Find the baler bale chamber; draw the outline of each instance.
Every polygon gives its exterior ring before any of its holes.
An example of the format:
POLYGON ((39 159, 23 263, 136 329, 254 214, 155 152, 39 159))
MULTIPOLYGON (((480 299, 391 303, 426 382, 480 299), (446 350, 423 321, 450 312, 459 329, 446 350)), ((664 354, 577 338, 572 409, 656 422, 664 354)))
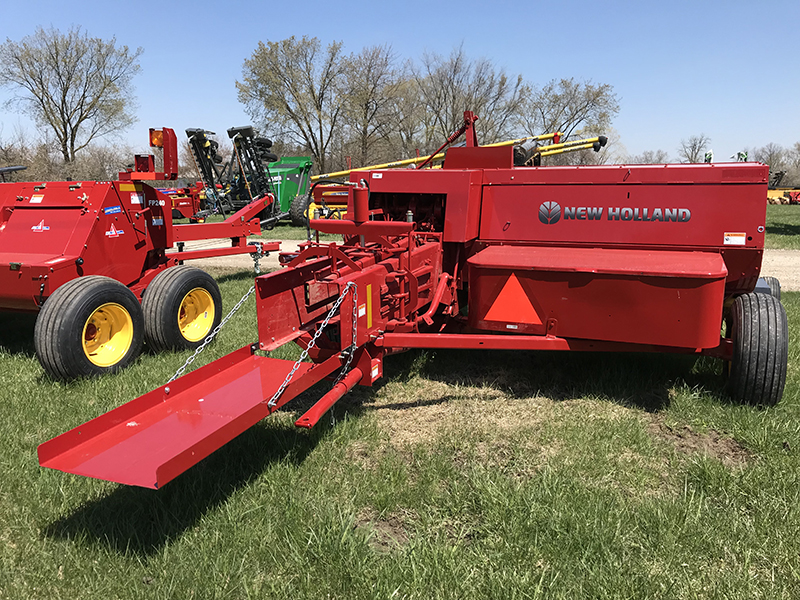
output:
POLYGON ((347 219, 310 221, 315 231, 343 235, 342 243, 306 242, 298 252, 281 254, 282 270, 256 278, 258 341, 39 446, 40 464, 51 468, 146 487, 160 487, 324 377, 334 379, 330 390, 295 423, 309 428, 354 385, 372 386, 382 375, 385 357, 408 348, 437 348, 658 352, 713 356, 725 362, 730 393, 736 400, 769 406, 781 399, 786 373, 788 334, 785 310, 776 296, 753 292, 759 279, 763 250, 767 167, 760 164, 514 167, 512 147, 479 147, 475 138, 473 113, 465 113, 466 147, 449 149, 442 169, 374 170, 350 175, 347 219), (303 348, 297 363, 264 355, 290 341, 303 348))

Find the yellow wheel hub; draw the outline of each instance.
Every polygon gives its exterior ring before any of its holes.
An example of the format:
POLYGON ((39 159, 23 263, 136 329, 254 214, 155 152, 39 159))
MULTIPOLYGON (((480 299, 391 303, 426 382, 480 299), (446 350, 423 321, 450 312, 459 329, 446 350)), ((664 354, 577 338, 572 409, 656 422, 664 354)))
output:
POLYGON ((181 302, 177 316, 179 328, 182 336, 190 342, 197 342, 202 340, 211 332, 215 317, 215 307, 211 294, 204 288, 195 288, 186 294, 181 302))
POLYGON ((131 346, 133 338, 133 321, 127 310, 119 304, 113 303, 108 303, 102 305, 93 312, 87 320, 83 328, 82 345, 87 358, 94 364, 101 367, 109 367, 115 365, 124 358, 131 346))

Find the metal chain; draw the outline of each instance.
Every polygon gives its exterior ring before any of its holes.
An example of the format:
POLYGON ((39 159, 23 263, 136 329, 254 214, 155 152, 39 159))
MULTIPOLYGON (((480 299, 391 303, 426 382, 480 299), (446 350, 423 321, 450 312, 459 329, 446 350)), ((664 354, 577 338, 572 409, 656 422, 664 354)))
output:
POLYGON ((214 329, 206 338, 201 345, 196 348, 194 352, 167 382, 170 383, 182 375, 188 367, 206 347, 216 336, 222 328, 241 307, 244 303, 255 290, 255 286, 252 286, 249 290, 239 301, 222 321, 214 329))
POLYGON ((260 242, 249 242, 248 245, 252 245, 256 247, 256 252, 251 253, 254 263, 254 271, 256 275, 260 275, 260 259, 268 253, 263 252, 262 243, 260 242))
POLYGON ((347 359, 342 369, 334 382, 333 386, 337 385, 344 377, 350 365, 357 346, 356 341, 357 343, 357 307, 358 303, 357 288, 354 286, 353 293, 353 311, 352 334, 352 339, 351 344, 347 351, 347 359))
POLYGON ((336 313, 350 289, 353 289, 354 296, 353 307, 354 305, 353 330, 353 343, 347 360, 345 366, 336 381, 338 383, 345 369, 349 365, 354 353, 356 337, 357 295, 357 289, 356 284, 351 281, 347 283, 344 289, 323 321, 321 326, 314 335, 308 346, 304 349, 281 385, 268 403, 268 408, 274 408, 278 400, 291 381, 295 373, 303 361, 308 358, 309 352, 314 346, 331 319, 336 313))

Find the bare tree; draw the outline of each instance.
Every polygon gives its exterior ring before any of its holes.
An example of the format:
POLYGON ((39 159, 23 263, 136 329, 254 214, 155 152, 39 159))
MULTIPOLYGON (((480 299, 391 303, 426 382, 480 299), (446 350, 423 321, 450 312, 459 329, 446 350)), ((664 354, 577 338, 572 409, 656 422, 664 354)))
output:
POLYGON ((398 158, 411 158, 415 150, 425 147, 422 136, 429 127, 426 116, 431 117, 425 110, 420 95, 418 81, 410 74, 412 68, 409 62, 404 68, 404 74, 400 77, 395 96, 390 106, 390 121, 392 125, 392 130, 390 134, 390 146, 398 158))
POLYGON ((238 95, 248 114, 260 122, 265 129, 280 137, 288 136, 291 142, 308 148, 318 168, 324 173, 330 144, 341 123, 346 97, 341 93, 342 79, 347 63, 341 52, 342 44, 334 41, 322 53, 320 40, 304 36, 299 41, 293 36, 283 41, 259 43, 251 58, 244 60, 242 81, 237 81, 238 95))
POLYGON ((38 124, 52 129, 65 163, 73 162, 77 153, 97 138, 115 133, 133 123, 135 119, 130 111, 133 107, 132 79, 139 70, 138 58, 143 51, 140 47, 133 52, 126 46, 117 47, 115 37, 108 41, 91 37, 79 27, 74 27, 64 34, 55 29, 38 28, 34 34, 16 42, 8 40, 0 46, 0 84, 16 89, 20 93, 10 101, 19 106, 38 124))
POLYGON ((785 171, 789 166, 788 153, 781 145, 774 143, 769 143, 763 147, 755 148, 750 155, 753 160, 767 164, 772 171, 785 171))
POLYGON ((521 113, 521 118, 527 132, 534 133, 562 132, 565 140, 577 133, 587 133, 603 134, 619 110, 618 100, 610 84, 595 84, 590 81, 580 82, 570 79, 552 80, 544 86, 533 90, 521 113))
POLYGON ((678 150, 678 157, 681 163, 699 163, 703 162, 705 152, 711 140, 704 133, 699 135, 694 135, 686 139, 681 140, 680 147, 678 150))
POLYGON ((376 144, 389 136, 392 126, 391 119, 392 109, 401 85, 395 65, 396 59, 390 47, 385 45, 364 48, 360 53, 349 57, 345 76, 346 86, 344 93, 346 98, 344 120, 348 127, 350 140, 356 147, 359 166, 363 166, 375 159, 373 150, 376 144))
POLYGON ((669 156, 666 151, 660 149, 655 151, 647 150, 641 153, 627 158, 625 162, 632 164, 662 164, 670 162, 669 156))
POLYGON ((530 90, 520 76, 511 79, 501 70, 497 70, 491 61, 486 59, 470 60, 460 46, 452 52, 447 59, 435 54, 423 56, 421 67, 415 70, 415 76, 425 111, 432 119, 424 134, 426 150, 437 141, 442 140, 463 123, 463 112, 470 109, 480 117, 476 125, 480 143, 488 143, 509 137, 515 132, 519 115, 530 90))

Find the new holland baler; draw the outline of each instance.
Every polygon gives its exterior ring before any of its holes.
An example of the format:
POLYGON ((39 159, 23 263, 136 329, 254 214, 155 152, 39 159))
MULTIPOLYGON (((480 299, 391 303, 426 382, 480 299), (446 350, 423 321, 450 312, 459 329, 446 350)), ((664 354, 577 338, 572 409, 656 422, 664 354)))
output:
POLYGON ((343 235, 343 243, 305 243, 297 254, 282 254, 283 269, 256 279, 259 340, 39 446, 40 465, 73 473, 144 487, 160 487, 317 382, 331 378, 331 389, 295 423, 310 428, 354 385, 372 386, 380 380, 387 355, 411 348, 666 352, 717 357, 725 362, 730 393, 736 400, 769 406, 780 400, 785 382, 788 336, 785 312, 777 297, 752 293, 759 277, 764 239, 766 166, 755 164, 546 167, 514 167, 511 147, 478 147, 471 113, 465 113, 466 148, 450 148, 442 170, 375 170, 351 175, 347 220, 312 220, 314 230, 343 235), (266 354, 289 341, 303 348, 299 361, 278 360, 266 354))

